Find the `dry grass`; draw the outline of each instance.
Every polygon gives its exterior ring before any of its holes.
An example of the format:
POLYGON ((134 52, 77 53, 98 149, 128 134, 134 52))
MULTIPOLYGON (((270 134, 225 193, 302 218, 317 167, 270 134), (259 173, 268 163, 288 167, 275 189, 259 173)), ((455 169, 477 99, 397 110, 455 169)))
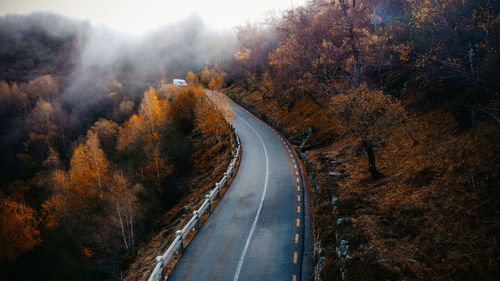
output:
POLYGON ((416 117, 407 124, 394 129, 388 139, 375 150, 378 169, 386 176, 377 181, 372 181, 369 174, 367 157, 360 145, 360 140, 352 136, 336 134, 335 129, 339 127, 323 112, 309 102, 290 108, 281 108, 275 99, 265 99, 259 94, 230 89, 230 94, 236 94, 242 101, 255 107, 279 121, 291 135, 302 133, 311 125, 315 126, 314 142, 322 143, 306 153, 319 189, 315 193, 315 230, 319 238, 325 258, 321 275, 322 280, 341 280, 340 267, 347 269, 345 277, 350 280, 494 280, 499 271, 497 238, 500 234, 498 181, 500 173, 500 133, 490 124, 481 124, 467 131, 459 131, 451 114, 439 110, 415 113, 416 117), (336 248, 342 239, 349 240, 351 260, 337 259, 336 248), (330 171, 339 172, 345 175, 337 179, 327 178, 330 171), (408 128, 419 142, 415 146, 404 127, 408 128), (332 195, 339 199, 335 216, 333 211, 332 195), (350 219, 349 223, 337 225, 336 220, 341 217, 350 219), (342 165, 330 164, 331 160, 339 161, 342 165), (328 136, 336 142, 328 141, 328 136))

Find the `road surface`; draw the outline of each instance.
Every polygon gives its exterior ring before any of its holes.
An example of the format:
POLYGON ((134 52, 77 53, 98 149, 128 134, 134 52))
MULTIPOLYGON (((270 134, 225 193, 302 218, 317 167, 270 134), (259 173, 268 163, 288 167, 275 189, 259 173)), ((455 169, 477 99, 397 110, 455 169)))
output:
POLYGON ((311 280, 312 261, 311 254, 311 220, 308 194, 300 168, 295 157, 291 152, 287 143, 275 132, 265 124, 232 102, 235 118, 231 121, 242 143, 242 156, 239 169, 230 187, 185 251, 168 280, 311 280))

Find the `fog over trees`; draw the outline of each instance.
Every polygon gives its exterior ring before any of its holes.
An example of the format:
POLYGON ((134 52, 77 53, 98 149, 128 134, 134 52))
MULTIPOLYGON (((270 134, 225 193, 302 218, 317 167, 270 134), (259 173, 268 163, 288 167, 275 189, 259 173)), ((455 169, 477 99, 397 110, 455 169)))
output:
MULTIPOLYGON (((319 274, 324 280, 339 280, 346 271, 347 280, 454 279, 494 279, 498 274, 498 162, 498 131, 500 126, 499 65, 499 4, 490 0, 312 0, 301 6, 227 30, 212 29, 197 15, 140 35, 121 33, 83 21, 48 12, 0 16, 0 220, 0 276, 13 280, 121 280, 165 214, 194 191, 183 185, 194 177, 193 171, 210 173, 216 164, 210 161, 230 157, 231 129, 226 120, 232 115, 226 94, 281 130, 309 159, 315 177, 314 196, 317 241, 324 249, 314 259, 324 261, 319 274), (338 234, 352 243, 352 261, 347 261, 336 253, 338 234), (328 176, 333 162, 342 165, 330 156, 343 157, 345 168, 334 181, 328 176), (354 221, 344 233, 336 223, 337 214, 354 221), (189 87, 177 87, 169 83, 175 78, 187 79, 189 87), (342 202, 332 212, 335 197, 342 202)), ((171 213, 182 215, 176 208, 171 213)))

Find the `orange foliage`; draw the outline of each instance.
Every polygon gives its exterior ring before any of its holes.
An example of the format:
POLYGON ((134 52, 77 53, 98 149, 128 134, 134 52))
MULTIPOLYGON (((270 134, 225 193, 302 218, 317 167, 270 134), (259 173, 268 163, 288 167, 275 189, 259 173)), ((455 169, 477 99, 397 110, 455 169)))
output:
POLYGON ((213 90, 220 90, 222 88, 223 84, 223 82, 220 76, 221 75, 215 74, 210 80, 209 84, 209 88, 213 90))
POLYGON ((38 220, 35 211, 26 205, 15 202, 1 196, 0 197, 0 260, 5 260, 12 264, 21 254, 29 251, 41 242, 40 236, 40 232, 38 229, 38 220))
POLYGON ((88 131, 86 143, 78 146, 74 152, 70 164, 71 169, 70 172, 70 180, 75 186, 75 190, 82 195, 86 193, 93 195, 99 195, 102 191, 103 186, 107 179, 108 173, 109 165, 105 157, 104 153, 100 147, 99 141, 96 132, 88 131))
POLYGON ((189 71, 186 77, 186 80, 189 85, 195 85, 199 83, 199 79, 198 76, 191 71, 189 71))
POLYGON ((166 125, 169 106, 165 101, 157 97, 155 90, 151 89, 144 93, 144 97, 140 106, 139 113, 132 116, 124 124, 119 131, 117 149, 122 151, 134 142, 138 140, 144 140, 148 135, 157 131, 162 127, 166 125))
POLYGON ((104 199, 106 189, 109 184, 110 178, 110 169, 109 164, 100 146, 97 134, 90 130, 87 132, 87 138, 86 142, 77 146, 70 161, 70 168, 69 172, 58 170, 54 171, 50 180, 55 194, 42 205, 45 218, 45 226, 49 229, 57 227, 60 220, 67 217, 78 217, 87 212, 92 212, 98 203, 104 199))
POLYGON ((146 165, 142 170, 143 180, 147 182, 152 182, 158 190, 161 190, 163 179, 170 175, 172 171, 172 166, 167 164, 166 158, 160 154, 160 137, 158 133, 154 132, 146 137, 146 144, 144 149, 147 156, 148 161, 146 165))
POLYGON ((222 141, 222 137, 231 134, 230 127, 226 120, 232 117, 232 112, 227 101, 221 98, 219 93, 213 92, 208 95, 211 98, 207 98, 207 96, 202 97, 200 101, 197 105, 196 115, 197 119, 197 124, 201 131, 208 134, 214 134, 217 138, 219 145, 222 141), (213 102, 215 100, 217 104, 213 102), (220 105, 220 110, 218 105, 220 105))
POLYGON ((88 248, 84 247, 86 248, 83 248, 82 252, 85 257, 89 259, 90 258, 94 255, 94 251, 93 253, 92 249, 88 248))
POLYGON ((48 200, 42 204, 42 212, 44 221, 43 222, 46 229, 51 230, 56 228, 59 226, 58 219, 58 211, 61 211, 63 207, 64 201, 63 203, 63 199, 60 195, 56 195, 51 197, 48 200))

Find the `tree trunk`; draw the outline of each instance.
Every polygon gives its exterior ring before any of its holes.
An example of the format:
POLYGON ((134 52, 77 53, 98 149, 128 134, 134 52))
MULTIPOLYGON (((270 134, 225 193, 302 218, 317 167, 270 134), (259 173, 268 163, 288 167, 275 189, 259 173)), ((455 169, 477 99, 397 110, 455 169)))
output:
POLYGON ((375 162, 375 157, 373 149, 373 145, 371 142, 367 141, 363 141, 363 144, 365 149, 367 153, 368 159, 368 165, 369 163, 368 169, 371 175, 374 180, 381 178, 383 175, 377 170, 375 162))
POLYGON ((129 250, 129 246, 127 242, 126 234, 125 232, 124 225, 120 210, 119 204, 117 204, 117 211, 119 218, 120 225, 125 246, 127 250, 129 250))
POLYGON ((356 37, 354 31, 354 26, 352 18, 355 8, 356 3, 354 0, 352 3, 351 11, 352 12, 348 13, 348 5, 345 0, 340 2, 340 3, 343 14, 345 19, 346 25, 349 35, 349 39, 352 54, 354 60, 352 74, 352 82, 355 87, 359 87, 360 83, 360 69, 359 50, 356 43, 356 37))
POLYGON ((135 248, 135 244, 134 229, 133 211, 133 208, 130 199, 128 199, 129 209, 129 215, 130 233, 130 243, 132 250, 135 248))
POLYGON ((411 132, 408 128, 405 128, 406 131, 409 136, 412 140, 413 142, 413 146, 417 146, 419 144, 418 140, 416 140, 411 132))

